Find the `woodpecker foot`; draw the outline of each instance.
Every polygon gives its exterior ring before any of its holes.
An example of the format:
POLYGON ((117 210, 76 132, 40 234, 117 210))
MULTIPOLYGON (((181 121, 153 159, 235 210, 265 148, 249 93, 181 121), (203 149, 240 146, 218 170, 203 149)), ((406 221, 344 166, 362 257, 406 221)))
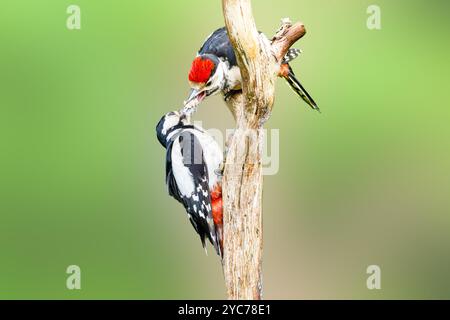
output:
POLYGON ((224 173, 225 166, 225 162, 222 162, 219 168, 215 170, 215 174, 218 176, 221 176, 222 177, 224 173))

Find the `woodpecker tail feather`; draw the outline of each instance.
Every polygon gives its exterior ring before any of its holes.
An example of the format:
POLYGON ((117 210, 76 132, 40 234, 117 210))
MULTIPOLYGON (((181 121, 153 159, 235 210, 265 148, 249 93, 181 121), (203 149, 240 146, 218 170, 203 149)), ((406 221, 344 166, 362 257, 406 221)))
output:
POLYGON ((298 57, 302 52, 300 49, 290 48, 286 54, 282 62, 282 64, 286 64, 292 61, 298 57))
POLYGON ((287 74, 285 75, 284 76, 288 83, 295 93, 301 97, 311 108, 320 112, 319 108, 313 99, 304 88, 296 77, 291 67, 289 65, 289 70, 287 74))
POLYGON ((216 225, 216 230, 217 238, 218 242, 216 250, 221 258, 223 258, 223 225, 216 225))
POLYGON ((216 231, 214 235, 212 236, 211 237, 210 241, 211 243, 214 247, 217 254, 222 258, 223 250, 222 252, 221 242, 220 244, 221 238, 220 240, 221 235, 218 234, 218 231, 216 227, 216 231))
POLYGON ((205 242, 206 238, 204 233, 203 235, 199 235, 200 237, 200 239, 202 243, 203 249, 205 250, 205 254, 208 255, 206 244, 206 240, 205 242))

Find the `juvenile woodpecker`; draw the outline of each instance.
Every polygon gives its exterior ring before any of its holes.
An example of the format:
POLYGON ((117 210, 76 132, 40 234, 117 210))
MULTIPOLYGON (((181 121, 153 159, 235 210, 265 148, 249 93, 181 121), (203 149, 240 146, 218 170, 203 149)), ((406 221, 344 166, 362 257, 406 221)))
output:
POLYGON ((201 128, 190 124, 185 114, 175 111, 164 115, 156 126, 157 139, 166 150, 166 184, 170 195, 183 205, 186 210, 189 219, 199 237, 206 252, 206 237, 210 241, 219 256, 222 256, 222 229, 223 231, 221 180, 221 167, 223 160, 223 153, 214 138, 201 128))
MULTIPOLYGON (((207 97, 222 92, 226 99, 235 92, 241 90, 241 86, 242 80, 236 57, 225 26, 217 30, 207 38, 193 62, 189 74, 189 82, 191 87, 191 91, 185 103, 184 112, 188 113, 192 113, 200 102, 207 97)), ((317 105, 298 80, 289 64, 289 62, 298 57, 301 51, 297 49, 290 49, 281 63, 278 76, 285 78, 292 89, 309 105, 314 109, 320 111, 317 105)), ((260 34, 265 40, 269 41, 261 32, 260 34)))

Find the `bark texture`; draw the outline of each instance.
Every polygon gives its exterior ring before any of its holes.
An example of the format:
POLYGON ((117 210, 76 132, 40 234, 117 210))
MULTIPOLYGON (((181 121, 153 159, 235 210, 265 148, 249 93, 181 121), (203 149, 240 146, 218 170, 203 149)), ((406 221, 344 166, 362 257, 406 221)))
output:
POLYGON ((236 121, 236 131, 229 141, 223 181, 224 219, 224 252, 223 267, 228 299, 262 299, 262 251, 263 247, 262 208, 263 179, 262 175, 263 125, 270 116, 274 101, 275 84, 280 62, 292 44, 305 34, 305 29, 302 23, 292 24, 288 19, 284 19, 280 28, 271 42, 258 33, 252 13, 251 0, 222 0, 224 18, 230 39, 235 50, 243 81, 242 94, 235 94, 228 102, 228 106, 236 121))

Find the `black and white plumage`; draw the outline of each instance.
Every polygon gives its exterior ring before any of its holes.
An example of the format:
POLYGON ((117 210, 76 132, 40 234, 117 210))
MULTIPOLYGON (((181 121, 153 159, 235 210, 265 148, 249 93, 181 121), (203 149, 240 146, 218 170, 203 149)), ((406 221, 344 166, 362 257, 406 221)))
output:
POLYGON ((289 49, 284 58, 282 64, 286 64, 292 61, 298 57, 302 52, 300 49, 292 48, 290 49, 289 49))
POLYGON ((222 27, 213 32, 205 41, 202 46, 198 52, 198 55, 211 54, 223 59, 224 60, 229 62, 230 67, 237 66, 237 60, 232 46, 228 36, 226 28, 222 27))
POLYGON ((211 194, 221 183, 220 167, 223 161, 223 155, 219 146, 212 136, 199 127, 191 125, 184 114, 175 111, 167 114, 160 120, 156 128, 158 140, 166 150, 166 182, 169 194, 183 205, 194 228, 200 237, 203 246, 206 251, 206 238, 212 243, 217 253, 221 256, 221 232, 216 228, 213 218, 213 210, 211 200, 211 194))
MULTIPOLYGON (((192 89, 188 98, 185 102, 184 112, 189 113, 193 112, 199 103, 206 97, 222 92, 226 99, 234 92, 241 89, 241 85, 242 79, 235 54, 226 29, 224 26, 212 33, 206 40, 198 52, 197 56, 193 62, 189 75, 189 81, 192 89)), ((281 63, 280 68, 279 76, 284 77, 295 92, 309 105, 315 110, 319 110, 317 105, 295 76, 289 63, 300 55, 301 51, 297 49, 290 49, 281 63)), ((269 41, 265 35, 261 33, 260 34, 264 41, 269 41)))

